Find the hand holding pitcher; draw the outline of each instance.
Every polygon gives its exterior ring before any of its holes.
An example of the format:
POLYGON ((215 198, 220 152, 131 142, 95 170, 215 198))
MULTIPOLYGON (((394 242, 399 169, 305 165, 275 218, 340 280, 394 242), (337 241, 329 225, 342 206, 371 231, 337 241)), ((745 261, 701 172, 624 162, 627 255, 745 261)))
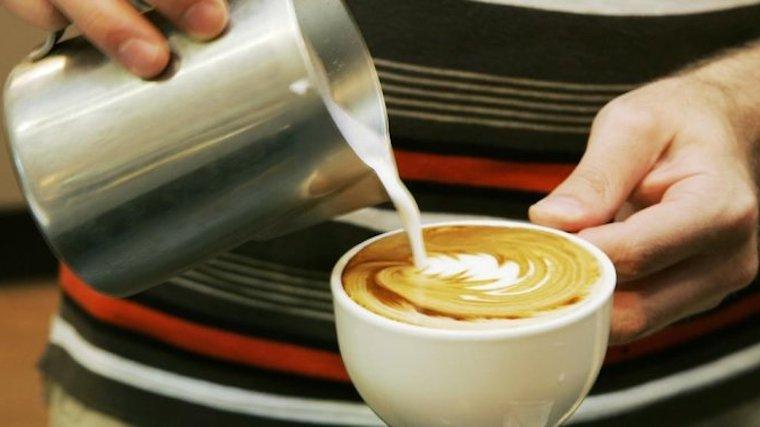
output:
MULTIPOLYGON (((0 4, 35 26, 52 31, 60 30, 71 23, 101 50, 117 61, 132 73, 140 77, 147 78, 156 76, 166 68, 170 59, 170 48, 166 39, 158 29, 142 16, 137 8, 124 1, 116 0, 89 1, 85 0, 1 0, 0 4)), ((200 40, 207 40, 218 36, 226 27, 228 20, 228 7, 225 0, 156 0, 151 2, 159 12, 179 28, 194 38, 200 40)))

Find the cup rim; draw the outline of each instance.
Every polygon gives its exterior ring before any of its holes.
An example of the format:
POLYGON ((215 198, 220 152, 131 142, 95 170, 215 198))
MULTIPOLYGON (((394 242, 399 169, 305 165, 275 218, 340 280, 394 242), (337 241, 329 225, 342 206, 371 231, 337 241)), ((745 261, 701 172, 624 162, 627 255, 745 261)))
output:
POLYGON ((560 230, 516 220, 488 220, 470 220, 438 222, 424 225, 423 228, 459 225, 478 225, 533 229, 547 232, 564 237, 591 252, 600 263, 602 270, 602 275, 596 286, 601 288, 589 296, 580 306, 570 310, 567 314, 549 318, 533 323, 490 329, 443 329, 411 324, 387 318, 373 312, 360 305, 347 294, 342 282, 343 271, 348 263, 359 251, 376 241, 391 235, 404 232, 402 228, 383 233, 360 243, 345 253, 335 265, 331 273, 330 282, 335 312, 341 307, 360 319, 377 327, 408 335, 431 338, 455 340, 486 339, 500 339, 527 336, 558 329, 578 321, 598 311, 611 299, 616 283, 616 272, 613 264, 606 254, 593 244, 574 235, 560 230))

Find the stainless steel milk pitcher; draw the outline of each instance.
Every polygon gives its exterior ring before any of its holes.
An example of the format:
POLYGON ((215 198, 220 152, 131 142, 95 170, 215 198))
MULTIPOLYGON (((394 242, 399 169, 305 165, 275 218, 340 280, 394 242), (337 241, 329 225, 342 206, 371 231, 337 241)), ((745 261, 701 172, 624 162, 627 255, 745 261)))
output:
POLYGON ((209 43, 196 42, 168 27, 164 28, 176 57, 164 77, 149 82, 129 75, 81 38, 60 42, 46 57, 19 64, 8 80, 5 93, 5 115, 11 149, 23 191, 44 235, 58 256, 83 279, 104 293, 121 296, 138 292, 220 252, 252 239, 266 239, 381 201, 386 197, 374 175, 354 154, 331 119, 318 92, 308 85, 314 72, 325 72, 334 99, 357 119, 384 135, 387 131, 387 120, 377 75, 360 34, 341 0, 232 0, 230 27, 222 37, 209 43), (306 45, 311 46, 325 69, 313 63, 306 45))

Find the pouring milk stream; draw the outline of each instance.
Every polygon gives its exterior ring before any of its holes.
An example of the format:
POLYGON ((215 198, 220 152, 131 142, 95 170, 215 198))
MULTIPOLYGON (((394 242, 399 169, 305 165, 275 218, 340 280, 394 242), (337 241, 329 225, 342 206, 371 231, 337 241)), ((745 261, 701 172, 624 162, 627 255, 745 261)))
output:
MULTIPOLYGON (((482 281, 490 282, 488 291, 500 292, 517 282, 521 274, 514 263, 501 264, 489 253, 434 254, 429 258, 425 248, 419 208, 414 198, 400 179, 392 151, 390 139, 386 134, 381 134, 356 119, 336 102, 331 92, 326 72, 321 60, 307 43, 307 49, 314 67, 310 77, 338 129, 359 158, 373 170, 383 185, 401 219, 410 244, 415 267, 425 275, 443 277, 464 277, 470 282, 468 286, 483 287, 482 281)), ((296 81, 290 88, 298 93, 308 90, 309 83, 296 81)))
MULTIPOLYGON (((427 265, 427 258, 423 239, 420 213, 417 203, 409 191, 400 179, 392 152, 390 140, 386 134, 381 134, 357 120, 335 101, 332 95, 324 66, 311 47, 307 43, 307 50, 315 70, 311 75, 313 84, 322 97, 325 105, 339 130, 358 157, 373 170, 379 179, 400 216, 411 246, 414 263, 418 269, 424 269, 427 265)), ((299 92, 304 89, 302 82, 296 82, 293 87, 299 92)))

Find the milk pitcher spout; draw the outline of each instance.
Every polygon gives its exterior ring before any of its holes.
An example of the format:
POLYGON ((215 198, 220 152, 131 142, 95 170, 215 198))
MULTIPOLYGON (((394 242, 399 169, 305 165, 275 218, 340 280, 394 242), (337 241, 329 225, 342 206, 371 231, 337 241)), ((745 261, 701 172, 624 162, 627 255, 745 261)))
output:
POLYGON ((46 54, 17 65, 6 85, 4 104, 10 148, 22 189, 40 228, 57 255, 84 280, 103 293, 120 296, 137 293, 219 253, 251 239, 268 239, 386 199, 375 176, 350 148, 325 107, 323 95, 310 84, 316 68, 329 83, 332 98, 358 121, 387 136, 387 118, 377 75, 361 35, 341 0, 232 0, 229 30, 218 39, 204 44, 164 25, 175 59, 162 77, 148 81, 132 76, 80 38, 59 42, 46 54), (319 68, 313 64, 313 54, 322 62, 319 68))

